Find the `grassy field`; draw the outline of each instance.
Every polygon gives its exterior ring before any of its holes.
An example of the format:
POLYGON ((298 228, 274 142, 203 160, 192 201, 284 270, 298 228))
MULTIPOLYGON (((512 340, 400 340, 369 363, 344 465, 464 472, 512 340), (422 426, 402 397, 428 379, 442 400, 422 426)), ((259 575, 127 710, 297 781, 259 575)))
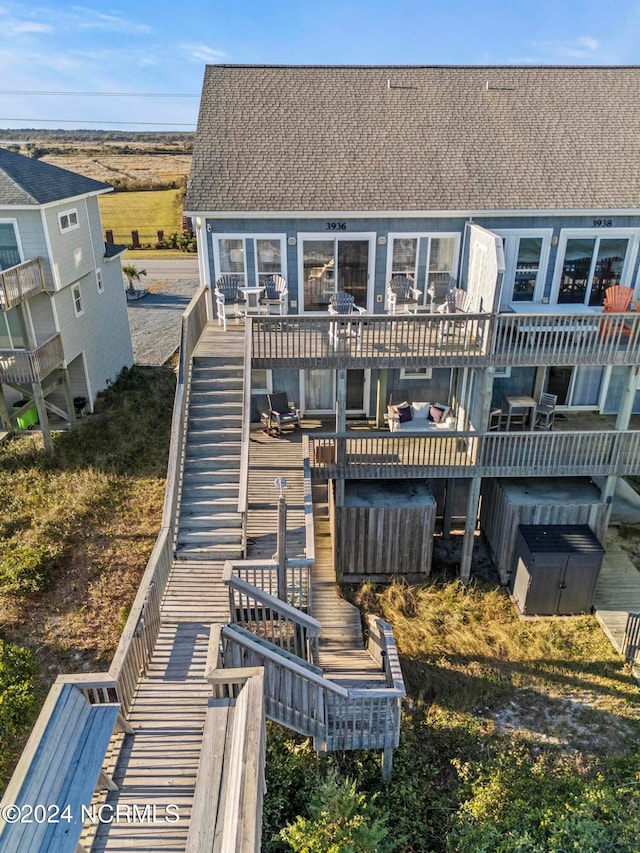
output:
POLYGON ((157 232, 160 228, 165 231, 165 236, 182 231, 182 193, 178 190, 162 190, 150 192, 132 192, 110 193, 99 198, 103 227, 105 231, 109 229, 113 230, 115 242, 128 244, 132 241, 131 230, 138 230, 140 243, 154 245, 157 240, 157 232))
POLYGON ((14 439, 0 447, 0 497, 3 507, 0 533, 0 789, 6 784, 7 776, 48 687, 60 672, 103 671, 110 663, 160 525, 175 381, 173 369, 134 367, 98 398, 95 414, 81 421, 76 431, 56 434, 54 456, 45 454, 39 433, 14 439))
POLYGON ((593 616, 521 621, 504 590, 487 584, 466 588, 456 581, 412 587, 400 582, 383 589, 361 588, 357 598, 363 609, 377 613, 393 624, 409 696, 404 706, 400 747, 395 752, 393 780, 386 785, 380 781, 379 755, 368 752, 336 754, 320 762, 307 743, 276 727, 269 729, 264 853, 292 850, 280 834, 284 825, 303 828, 307 846, 295 846, 295 850, 330 850, 329 846, 312 846, 310 839, 325 838, 327 825, 356 826, 361 834, 367 822, 387 825, 386 838, 372 847, 354 845, 353 850, 394 853, 558 853, 575 849, 587 853, 636 853, 640 848, 640 775, 638 686, 629 670, 608 643, 593 616), (357 794, 339 799, 334 792, 318 803, 318 796, 334 778, 343 787, 354 781, 357 794), (368 807, 366 814, 357 797, 363 795, 368 807))

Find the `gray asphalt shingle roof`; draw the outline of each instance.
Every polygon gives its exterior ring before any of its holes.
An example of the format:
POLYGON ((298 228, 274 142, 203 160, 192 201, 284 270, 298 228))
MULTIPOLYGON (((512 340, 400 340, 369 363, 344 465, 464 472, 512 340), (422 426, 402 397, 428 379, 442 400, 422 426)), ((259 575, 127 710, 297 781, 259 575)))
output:
POLYGON ((38 205, 53 202, 110 189, 109 185, 77 174, 42 161, 21 155, 15 152, 0 148, 0 205, 38 205))
POLYGON ((234 211, 346 211, 604 209, 640 207, 640 67, 392 67, 234 66, 215 65, 206 67, 186 209, 191 213, 234 211))

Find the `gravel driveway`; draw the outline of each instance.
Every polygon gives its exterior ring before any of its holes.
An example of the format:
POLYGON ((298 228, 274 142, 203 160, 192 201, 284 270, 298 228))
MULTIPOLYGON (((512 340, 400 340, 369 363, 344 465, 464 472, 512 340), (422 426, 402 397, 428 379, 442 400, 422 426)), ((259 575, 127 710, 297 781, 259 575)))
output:
POLYGON ((135 287, 148 289, 148 293, 142 298, 128 303, 128 312, 135 362, 142 365, 160 365, 165 363, 177 349, 180 341, 181 317, 199 286, 198 277, 173 279, 157 278, 151 273, 139 283, 135 287))

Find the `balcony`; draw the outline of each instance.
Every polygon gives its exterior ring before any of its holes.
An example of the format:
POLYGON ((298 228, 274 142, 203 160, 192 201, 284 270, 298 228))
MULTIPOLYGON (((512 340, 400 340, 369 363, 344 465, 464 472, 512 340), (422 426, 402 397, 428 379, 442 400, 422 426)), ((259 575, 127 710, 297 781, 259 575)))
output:
POLYGON ((55 369, 64 363, 64 355, 60 334, 56 334, 32 350, 11 349, 0 349, 0 382, 24 384, 40 382, 55 369))
POLYGON ((36 258, 22 263, 0 272, 0 310, 6 311, 19 304, 23 301, 45 290, 45 283, 40 259, 36 258))
POLYGON ((330 318, 321 316, 258 317, 251 320, 252 365, 257 368, 406 368, 414 366, 461 367, 564 365, 640 365, 640 314, 633 312, 604 315, 597 311, 576 313, 548 312, 520 314, 459 314, 453 315, 431 314, 412 316, 365 315, 349 317, 350 334, 329 338, 330 318))

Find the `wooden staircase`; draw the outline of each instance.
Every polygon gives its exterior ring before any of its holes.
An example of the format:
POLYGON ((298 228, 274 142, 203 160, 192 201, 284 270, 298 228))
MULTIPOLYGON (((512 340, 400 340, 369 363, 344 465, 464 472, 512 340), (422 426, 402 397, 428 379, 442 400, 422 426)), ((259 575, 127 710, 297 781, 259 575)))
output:
POLYGON ((242 518, 237 509, 239 488, 242 426, 243 364, 241 359, 196 358, 193 364, 188 414, 187 436, 183 463, 182 484, 177 529, 176 557, 180 560, 239 559, 242 555, 242 518))

